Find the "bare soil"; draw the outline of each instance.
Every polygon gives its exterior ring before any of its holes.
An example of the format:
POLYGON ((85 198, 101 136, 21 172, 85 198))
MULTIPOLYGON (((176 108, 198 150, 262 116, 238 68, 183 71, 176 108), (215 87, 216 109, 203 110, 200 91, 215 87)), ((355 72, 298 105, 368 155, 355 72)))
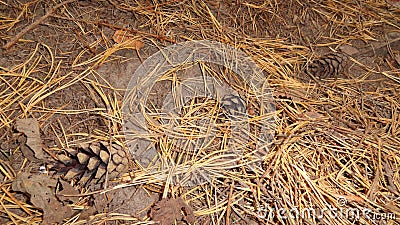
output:
MULTIPOLYGON (((312 155, 298 150, 292 160, 304 153, 305 161, 311 161, 326 157, 331 161, 337 153, 337 171, 328 174, 342 179, 341 174, 352 180, 356 174, 369 173, 348 189, 338 189, 345 197, 365 192, 366 197, 348 198, 355 204, 363 204, 369 201, 383 212, 393 212, 400 217, 399 187, 399 167, 394 158, 398 156, 400 131, 398 127, 400 50, 400 9, 384 1, 231 1, 227 0, 207 1, 74 1, 56 9, 49 17, 30 29, 10 47, 0 49, 0 102, 1 195, 6 197, 0 210, 0 224, 18 224, 54 221, 42 215, 59 212, 35 204, 29 196, 37 190, 12 189, 11 185, 21 173, 42 174, 40 166, 44 166, 51 180, 57 183, 63 176, 48 170, 57 162, 57 154, 66 148, 77 148, 82 144, 101 140, 123 142, 120 107, 129 81, 141 63, 164 46, 189 40, 214 40, 236 46, 257 59, 275 91, 280 120, 274 146, 266 163, 266 171, 274 170, 269 181, 253 181, 258 190, 249 185, 255 199, 261 192, 264 197, 261 203, 281 201, 283 206, 282 195, 277 194, 278 187, 273 185, 275 179, 283 182, 304 178, 304 174, 283 175, 278 179, 276 175, 290 170, 285 167, 277 168, 276 164, 288 146, 297 141, 302 149, 308 149, 300 137, 307 139, 311 133, 337 137, 337 149, 331 151, 327 150, 332 143, 322 143, 312 155), (21 151, 21 133, 15 129, 16 118, 37 118, 46 159, 27 160, 21 151), (307 63, 334 52, 347 55, 342 70, 326 80, 316 80, 305 73, 307 63), (352 161, 341 154, 341 139, 351 139, 342 135, 341 131, 362 136, 353 146, 360 146, 360 163, 354 158, 354 168, 348 170, 352 161), (117 48, 113 35, 117 30, 126 30, 133 39, 142 41, 145 46, 139 49, 117 48), (332 124, 328 129, 324 124, 299 126, 299 121, 311 118, 315 121, 329 117, 332 124), (366 171, 372 157, 375 163, 391 159, 389 164, 373 165, 378 169, 371 174, 366 171), (338 104, 334 107, 310 103, 314 100, 332 99, 338 104), (371 197, 373 191, 381 194, 386 191, 391 193, 390 197, 371 197), (381 146, 388 144, 383 158, 379 158, 381 146), (388 181, 378 177, 376 173, 393 174, 385 176, 388 181), (333 92, 353 97, 348 101, 333 92), (34 209, 24 209, 19 203, 25 203, 34 209), (296 109, 305 113, 297 117, 296 109), (379 205, 386 198, 391 200, 379 205), (380 138, 388 138, 383 141, 375 141, 380 138), (350 96, 356 92, 361 96, 350 96), (383 137, 382 130, 388 131, 383 137)), ((150 223, 150 209, 163 197, 164 187, 159 185, 138 185, 101 194, 89 191, 109 190, 119 184, 125 184, 135 177, 134 172, 119 180, 95 184, 89 189, 72 184, 81 193, 79 201, 51 199, 64 207, 73 202, 69 215, 56 223, 75 224, 66 220, 76 215, 76 225, 91 222, 106 224, 129 224, 150 223)), ((17 35, 51 10, 59 1, 8 1, 0 2, 0 46, 5 46, 17 35)), ((265 223, 250 213, 243 215, 231 210, 231 217, 224 215, 229 208, 204 210, 211 206, 213 196, 205 196, 210 202, 199 203, 194 200, 187 205, 177 205, 178 209, 193 210, 198 224, 261 224, 265 223)), ((325 220, 300 220, 293 222, 274 218, 270 224, 340 224, 340 221, 325 220)), ((152 93, 153 101, 161 103, 170 87, 159 82, 152 93)), ((317 174, 321 171, 329 170, 329 166, 310 163, 315 166, 311 176, 318 184, 317 174)), ((189 194, 177 187, 167 195, 187 196, 197 193, 201 197, 203 192, 196 190, 189 194)), ((231 198, 229 181, 222 181, 224 189, 219 190, 226 199, 231 198)), ((244 198, 232 203, 236 208, 245 211, 239 205, 257 202, 244 198)), ((173 218, 169 216, 165 221, 176 220, 183 224, 189 223, 185 216, 173 218)), ((56 195, 58 186, 42 186, 51 194, 56 195)), ((300 204, 304 197, 299 196, 290 204, 300 204)), ((283 192, 291 192, 291 187, 281 186, 283 192)), ((312 188, 306 183, 295 190, 312 188)), ((130 171, 140 171, 135 164, 130 171)), ((351 224, 349 219, 341 224, 351 224)), ((185 73, 195 73, 190 69, 185 73)), ((367 224, 358 220, 357 224, 367 224)))

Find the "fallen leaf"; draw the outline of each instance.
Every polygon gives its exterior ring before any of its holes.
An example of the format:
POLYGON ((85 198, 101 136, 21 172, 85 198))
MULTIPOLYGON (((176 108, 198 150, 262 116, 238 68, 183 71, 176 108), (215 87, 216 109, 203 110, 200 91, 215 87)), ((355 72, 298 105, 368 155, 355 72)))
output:
POLYGON ((345 53, 349 55, 353 55, 359 52, 360 51, 356 48, 350 45, 342 45, 344 46, 340 46, 340 50, 345 53))
POLYGON ((144 45, 143 41, 137 40, 137 37, 132 35, 128 32, 123 30, 118 30, 114 32, 113 39, 116 43, 121 44, 123 44, 128 47, 132 48, 136 50, 140 50, 144 45))
POLYGON ((134 37, 135 36, 130 35, 127 31, 119 30, 115 31, 115 32, 113 36, 113 39, 115 42, 120 44, 121 43, 125 41, 134 37))
POLYGON ((163 199, 154 205, 150 212, 150 216, 153 221, 158 221, 160 225, 168 225, 175 224, 175 221, 185 221, 190 224, 193 224, 195 221, 195 219, 192 208, 186 204, 182 198, 175 199, 163 199))
POLYGON ((78 201, 79 199, 78 194, 79 196, 79 191, 74 188, 71 184, 65 181, 61 180, 59 180, 59 184, 61 185, 62 190, 57 193, 56 195, 59 200, 63 202, 69 203, 73 203, 78 201))
POLYGON ((31 148, 27 146, 27 137, 24 135, 20 135, 22 136, 19 136, 17 140, 18 140, 19 146, 22 153, 24 157, 28 159, 30 161, 37 161, 38 159, 36 158, 34 153, 31 148))
POLYGON ((73 214, 73 209, 69 206, 65 205, 56 198, 55 193, 55 189, 57 185, 58 181, 47 176, 42 174, 32 174, 24 172, 24 173, 19 174, 12 184, 12 189, 15 191, 26 193, 30 196, 30 202, 35 206, 43 210, 43 220, 42 224, 49 224, 60 223, 66 218, 70 218, 73 214))
POLYGON ((129 40, 125 41, 127 47, 130 47, 136 50, 140 50, 144 45, 144 43, 142 41, 138 40, 129 40))
POLYGON ((33 151, 35 158, 40 159, 44 159, 44 153, 42 149, 42 140, 40 136, 39 125, 37 120, 33 118, 29 118, 27 119, 17 119, 16 122, 16 127, 17 131, 23 133, 26 137, 26 145, 33 151))

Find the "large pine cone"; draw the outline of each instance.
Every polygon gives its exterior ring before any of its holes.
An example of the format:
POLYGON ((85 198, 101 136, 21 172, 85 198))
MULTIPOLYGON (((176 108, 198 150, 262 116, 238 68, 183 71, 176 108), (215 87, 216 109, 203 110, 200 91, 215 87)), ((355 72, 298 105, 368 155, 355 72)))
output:
POLYGON ((113 179, 128 171, 129 165, 129 160, 126 151, 120 146, 114 143, 110 145, 108 142, 101 141, 76 149, 71 148, 65 149, 65 154, 59 154, 58 156, 59 164, 58 162, 54 168, 58 173, 64 174, 63 178, 66 180, 70 180, 75 179, 80 185, 87 186, 91 181, 98 183, 104 181, 107 172, 108 174, 108 179, 113 179))

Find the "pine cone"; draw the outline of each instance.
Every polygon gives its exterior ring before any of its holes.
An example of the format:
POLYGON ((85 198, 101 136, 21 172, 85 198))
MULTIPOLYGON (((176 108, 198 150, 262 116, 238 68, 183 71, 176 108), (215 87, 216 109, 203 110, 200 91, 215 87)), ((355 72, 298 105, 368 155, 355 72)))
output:
POLYGON ((330 54, 325 55, 314 60, 310 62, 306 69, 306 72, 310 75, 320 78, 335 78, 339 73, 343 72, 343 62, 347 59, 345 55, 341 54, 334 53, 330 53, 330 54))
POLYGON ((76 149, 69 148, 65 150, 65 154, 59 154, 58 157, 59 162, 53 168, 59 173, 64 174, 64 180, 70 180, 75 179, 80 185, 87 186, 90 182, 95 181, 96 183, 103 182, 106 174, 108 171, 108 178, 113 179, 126 172, 129 167, 129 160, 127 154, 122 147, 114 143, 110 145, 108 142, 101 141, 76 149))

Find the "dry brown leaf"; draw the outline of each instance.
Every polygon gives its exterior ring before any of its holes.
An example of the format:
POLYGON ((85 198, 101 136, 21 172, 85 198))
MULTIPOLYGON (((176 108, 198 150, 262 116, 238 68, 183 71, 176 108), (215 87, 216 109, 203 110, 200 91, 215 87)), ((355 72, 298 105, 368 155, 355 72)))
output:
POLYGON ((79 196, 79 191, 77 190, 69 183, 65 181, 61 180, 59 180, 59 184, 62 186, 62 190, 57 193, 56 195, 59 200, 65 202, 73 203, 78 201, 79 199, 78 194, 79 196))
POLYGON ((340 47, 340 50, 345 53, 349 55, 353 55, 359 53, 359 49, 356 48, 350 45, 344 45, 340 47))
POLYGON ((37 207, 43 210, 43 220, 42 224, 48 224, 61 223, 64 219, 72 216, 73 214, 72 208, 61 203, 56 197, 55 193, 55 189, 58 181, 47 176, 42 174, 31 174, 26 172, 18 175, 16 180, 12 184, 12 190, 29 194, 31 203, 37 207))
POLYGON ((38 159, 36 158, 34 153, 31 148, 27 146, 27 137, 24 135, 20 135, 22 136, 19 136, 17 140, 18 140, 19 146, 22 153, 24 157, 30 161, 37 161, 38 159))
POLYGON ((17 131, 22 133, 26 136, 27 140, 26 141, 26 145, 33 151, 34 155, 37 159, 44 159, 44 153, 42 149, 42 140, 40 136, 39 125, 37 120, 33 118, 29 118, 27 119, 17 119, 16 122, 16 127, 17 131))
POLYGON ((117 30, 117 32, 116 30, 113 36, 113 40, 117 43, 119 44, 124 42, 125 41, 134 37, 135 36, 130 35, 129 32, 121 30, 117 30))
POLYGON ((124 43, 125 46, 132 48, 136 50, 140 50, 144 45, 144 44, 142 41, 135 39, 138 38, 132 35, 128 32, 123 30, 118 30, 114 32, 113 39, 116 43, 120 44, 124 43))
POLYGON ((175 224, 175 221, 185 221, 189 224, 193 224, 195 221, 195 219, 192 208, 186 204, 182 198, 175 199, 163 199, 157 203, 155 205, 151 210, 150 215, 153 221, 158 221, 160 225, 168 225, 175 224))

